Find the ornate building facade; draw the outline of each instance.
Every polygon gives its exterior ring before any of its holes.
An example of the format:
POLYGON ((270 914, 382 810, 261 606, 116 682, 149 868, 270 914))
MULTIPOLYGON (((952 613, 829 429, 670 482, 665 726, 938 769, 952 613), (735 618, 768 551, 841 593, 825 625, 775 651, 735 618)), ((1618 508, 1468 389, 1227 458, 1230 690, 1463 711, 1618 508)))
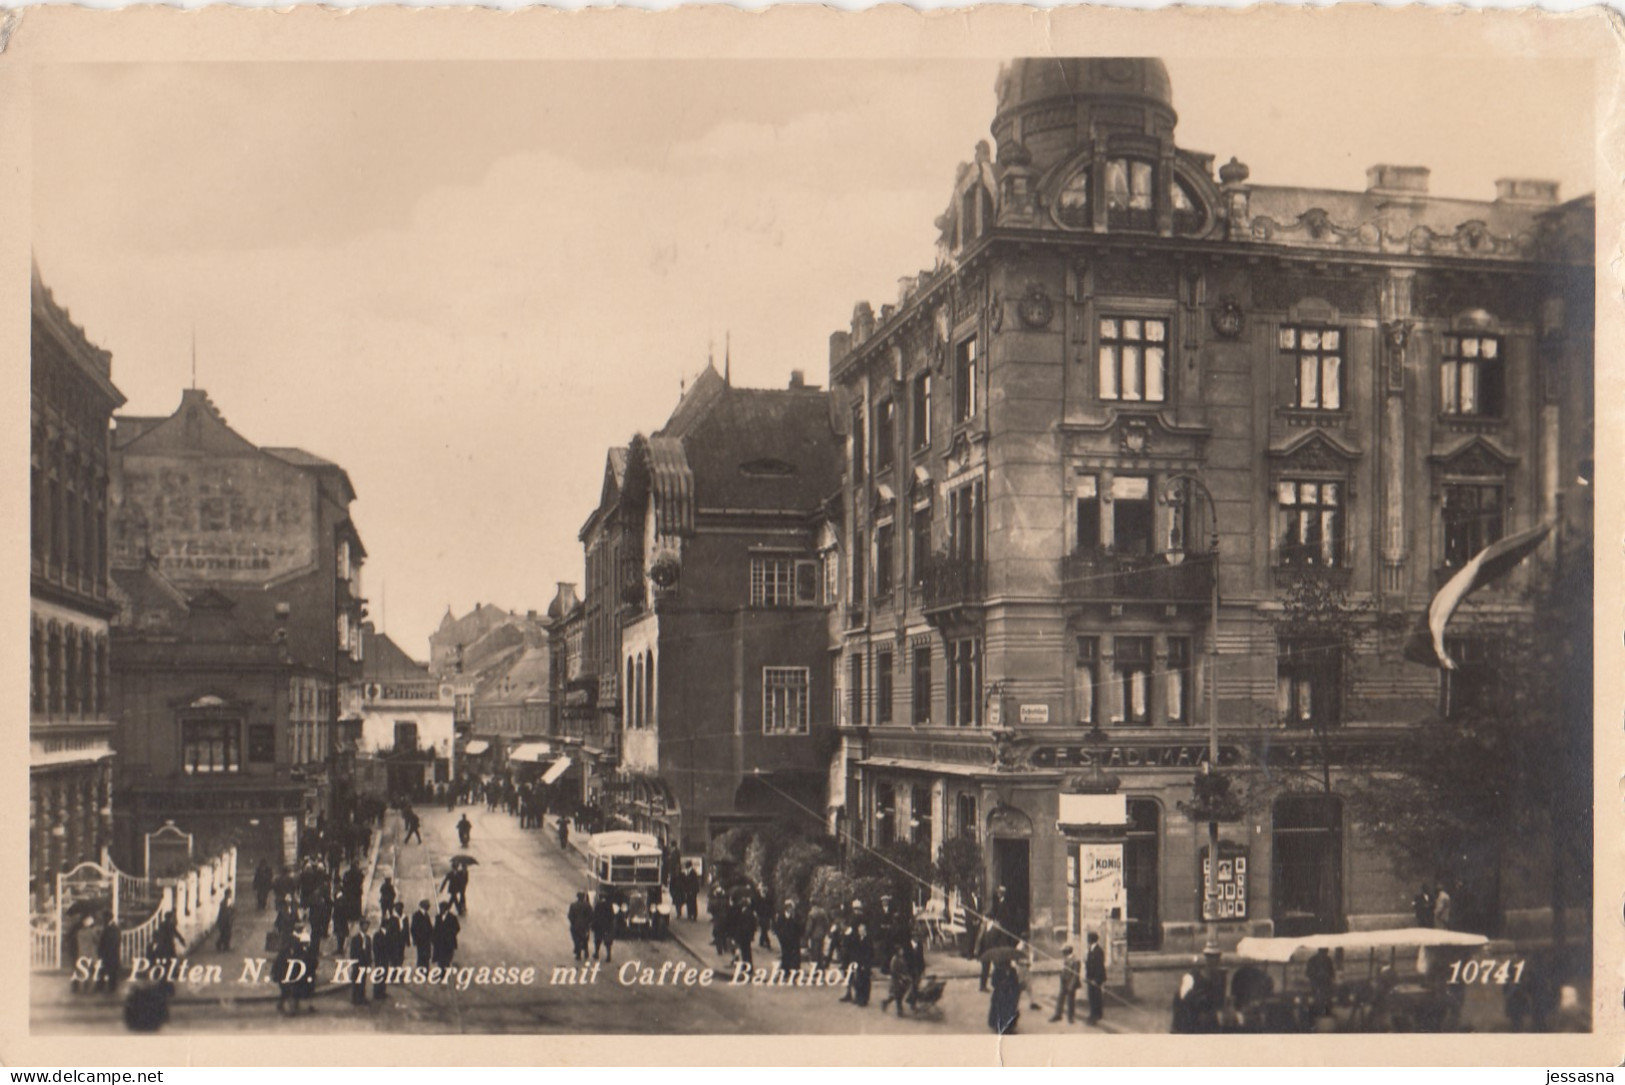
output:
MULTIPOLYGON (((1404 924, 1411 893, 1348 818, 1337 788, 1389 757, 1394 732, 1441 710, 1441 672, 1403 661, 1393 630, 1415 619, 1443 579, 1495 539, 1575 513, 1563 500, 1588 452, 1592 201, 1561 202, 1551 181, 1498 180, 1493 200, 1433 197, 1424 167, 1374 165, 1363 191, 1323 191, 1253 183, 1246 165, 1179 147, 1169 74, 1157 59, 1017 59, 1000 73, 992 136, 956 174, 933 268, 903 279, 895 303, 857 306, 850 327, 831 336, 830 374, 848 436, 839 524, 842 606, 833 643, 848 831, 871 847, 969 837, 983 846, 988 884, 1005 886, 1036 939, 1077 939, 1085 926, 1089 851, 1065 825, 1073 796, 1104 789, 1122 797, 1120 922, 1130 948, 1191 948, 1202 939, 1204 827, 1182 813, 1217 726, 1220 767, 1247 761, 1323 774, 1328 787, 1281 794, 1226 831, 1222 937, 1404 924), (1340 648, 1290 634, 1286 600, 1306 576, 1326 585, 1372 623, 1351 665, 1340 648)), ((1501 930, 1540 921, 1540 877, 1510 870, 1486 907, 1501 930)), ((1479 596, 1460 623, 1519 609, 1533 573, 1526 569, 1479 596)))
POLYGON ((55 892, 54 876, 83 860, 99 861, 101 848, 111 842, 113 723, 110 707, 108 622, 114 610, 109 587, 108 507, 111 414, 125 399, 111 381, 111 354, 93 344, 43 283, 37 264, 31 279, 31 413, 30 491, 31 507, 29 727, 30 897, 36 907, 55 892))

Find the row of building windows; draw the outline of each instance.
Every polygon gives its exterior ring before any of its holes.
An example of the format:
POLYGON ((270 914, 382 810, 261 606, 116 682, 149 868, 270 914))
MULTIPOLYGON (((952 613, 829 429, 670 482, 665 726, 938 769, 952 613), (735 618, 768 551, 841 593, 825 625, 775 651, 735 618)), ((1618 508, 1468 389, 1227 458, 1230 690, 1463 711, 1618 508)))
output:
POLYGON ((72 578, 89 578, 104 589, 107 577, 107 550, 106 481, 93 476, 89 470, 70 474, 64 466, 54 469, 35 467, 31 474, 31 557, 43 571, 55 576, 67 575, 72 578))
POLYGON ((250 724, 245 727, 239 719, 183 719, 180 723, 181 772, 186 775, 210 775, 239 773, 243 770, 246 732, 246 762, 253 764, 273 764, 276 760, 276 727, 271 724, 250 724))
POLYGON ((46 624, 35 622, 30 639, 30 710, 33 715, 96 717, 106 712, 108 707, 109 655, 107 636, 84 628, 52 621, 46 624))
MULTIPOLYGON (((981 638, 960 638, 952 640, 947 647, 945 686, 945 726, 978 727, 984 720, 983 651, 981 638)), ((874 654, 874 695, 872 703, 865 696, 865 656, 856 652, 847 657, 843 713, 839 699, 835 715, 853 725, 892 723, 894 694, 893 676, 895 657, 891 648, 878 648, 874 654)), ((932 723, 932 648, 922 643, 913 649, 910 674, 911 720, 919 726, 932 723)), ((842 684, 836 680, 837 698, 841 697, 842 684)))
MULTIPOLYGON (((1098 635, 1077 636, 1073 687, 1075 723, 1080 726, 1187 726, 1193 723, 1194 660, 1192 639, 1187 636, 1138 634, 1098 635)), ((1301 639, 1282 639, 1277 646, 1277 723, 1289 728, 1336 726, 1342 719, 1344 644, 1301 639)), ((873 654, 873 702, 865 700, 865 655, 847 655, 844 692, 837 683, 837 697, 844 697, 845 712, 836 712, 851 725, 894 724, 894 651, 878 647, 873 654)), ((982 682, 982 642, 975 637, 950 642, 945 687, 946 725, 975 727, 983 724, 987 707, 982 682)), ((1459 669, 1441 672, 1440 715, 1453 719, 1483 707, 1480 694, 1488 685, 1494 664, 1484 643, 1453 637, 1447 646, 1459 669)), ((909 667, 910 721, 917 726, 933 724, 933 646, 922 644, 914 647, 909 667)))
MULTIPOLYGON (((1170 328, 1167 319, 1110 314, 1099 319, 1095 395, 1104 402, 1163 403, 1171 399, 1170 328)), ((1278 328, 1278 350, 1284 364, 1281 380, 1290 389, 1290 405, 1299 410, 1342 412, 1346 403, 1346 332, 1342 327, 1292 323, 1278 328)), ((1452 334, 1441 337, 1439 372, 1439 412, 1444 415, 1494 418, 1504 414, 1505 382, 1502 343, 1497 336, 1452 334)), ((957 344, 953 372, 953 421, 956 425, 974 418, 978 409, 978 340, 973 335, 957 344)), ((878 473, 893 467, 898 435, 897 405, 889 396, 877 400, 871 413, 874 423, 873 469, 878 473)), ((930 448, 931 377, 927 371, 910 379, 909 450, 915 454, 930 448)), ((862 477, 870 450, 864 439, 863 408, 853 412, 851 451, 854 477, 862 477)))
MULTIPOLYGON (((1076 554, 1108 553, 1133 559, 1193 550, 1200 542, 1187 536, 1185 502, 1172 500, 1159 527, 1154 479, 1148 475, 1078 475, 1074 489, 1076 554)), ((1350 565, 1346 481, 1321 478, 1286 477, 1275 480, 1272 564, 1281 567, 1311 566, 1341 568, 1350 565)), ((1505 486, 1498 482, 1458 481, 1441 486, 1442 565, 1456 568, 1505 534, 1505 486)), ((834 553, 824 556, 822 601, 819 597, 819 568, 812 562, 752 560, 751 602, 754 607, 833 604, 839 577, 834 553)), ((979 483, 950 493, 946 557, 958 561, 981 561, 984 555, 985 523, 979 483)), ((932 557, 933 508, 927 500, 910 511, 903 569, 910 585, 923 585, 932 557)), ((890 514, 873 527, 874 595, 883 601, 897 588, 898 562, 897 528, 890 514)), ((865 537, 860 528, 855 533, 850 589, 854 606, 862 602, 865 537)))
MULTIPOLYGON (((874 785, 870 822, 871 826, 870 840, 871 846, 882 847, 901 842, 931 843, 933 837, 935 817, 932 787, 920 784, 906 785, 887 780, 878 780, 874 785), (900 805, 900 800, 905 794, 909 802, 905 811, 900 805)), ((978 801, 974 794, 960 793, 955 800, 952 820, 944 829, 965 839, 976 840, 979 835, 978 801)))

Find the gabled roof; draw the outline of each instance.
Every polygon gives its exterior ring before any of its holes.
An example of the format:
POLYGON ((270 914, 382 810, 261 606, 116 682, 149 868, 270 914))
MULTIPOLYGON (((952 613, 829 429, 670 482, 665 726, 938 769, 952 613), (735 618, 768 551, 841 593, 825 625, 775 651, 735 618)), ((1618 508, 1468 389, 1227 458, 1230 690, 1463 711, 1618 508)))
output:
POLYGON ((816 510, 826 494, 840 486, 840 444, 830 422, 827 393, 816 389, 747 389, 727 387, 704 414, 689 421, 683 441, 688 469, 693 473, 694 501, 699 508, 743 510, 816 510))
POLYGON ((113 567, 110 572, 113 597, 120 607, 116 625, 125 628, 158 628, 172 625, 186 614, 188 608, 186 595, 150 563, 134 567, 113 567))
POLYGON ((356 499, 356 493, 347 472, 335 463, 302 449, 289 447, 266 447, 263 451, 291 465, 314 472, 325 481, 330 481, 341 487, 334 496, 340 503, 347 505, 356 499))
POLYGON ((385 633, 374 633, 365 641, 362 672, 364 678, 422 678, 428 675, 428 665, 415 661, 385 633))
POLYGON ((547 695, 549 690, 550 666, 550 653, 546 647, 531 647, 517 652, 508 666, 492 671, 489 677, 483 681, 475 696, 476 703, 513 705, 547 695))

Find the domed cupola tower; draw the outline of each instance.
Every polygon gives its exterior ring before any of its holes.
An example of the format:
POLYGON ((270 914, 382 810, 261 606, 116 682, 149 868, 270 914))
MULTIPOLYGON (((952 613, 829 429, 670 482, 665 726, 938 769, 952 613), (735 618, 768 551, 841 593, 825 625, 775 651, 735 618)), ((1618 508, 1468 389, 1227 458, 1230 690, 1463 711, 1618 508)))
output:
POLYGON ((1002 68, 997 83, 997 112, 992 126, 999 162, 1016 162, 1033 177, 1037 198, 1036 217, 1045 225, 1070 230, 1200 234, 1210 227, 1217 194, 1210 177, 1210 158, 1179 153, 1173 139, 1177 121, 1168 71, 1161 59, 1116 57, 1060 58, 1019 58, 1002 68))

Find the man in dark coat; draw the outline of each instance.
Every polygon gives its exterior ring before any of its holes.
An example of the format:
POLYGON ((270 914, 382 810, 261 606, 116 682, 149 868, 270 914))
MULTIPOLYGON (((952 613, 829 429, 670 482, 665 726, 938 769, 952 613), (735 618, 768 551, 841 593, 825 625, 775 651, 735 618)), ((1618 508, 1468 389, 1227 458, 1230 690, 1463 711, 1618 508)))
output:
MULTIPOLYGON (((374 938, 374 963, 386 969, 400 963, 397 958, 401 950, 400 939, 404 936, 401 921, 394 905, 380 916, 378 931, 374 938)), ((382 972, 374 982, 373 996, 375 1000, 387 998, 386 985, 382 972)))
POLYGON ((770 890, 765 887, 756 887, 753 897, 761 948, 771 950, 770 929, 775 919, 774 898, 770 890))
POLYGON ((604 949, 606 962, 611 961, 614 941, 616 935, 617 913, 616 907, 608 890, 600 889, 592 914, 591 931, 593 940, 592 953, 593 960, 597 959, 600 948, 604 949))
POLYGON ((874 948, 867 924, 859 922, 855 927, 853 933, 854 942, 848 954, 848 963, 855 966, 853 973, 852 993, 854 1003, 861 1008, 869 1005, 874 961, 874 948))
POLYGON ((341 889, 333 902, 331 917, 337 952, 342 952, 346 946, 354 916, 359 914, 359 909, 355 908, 351 896, 341 889))
POLYGON ((109 993, 116 992, 121 976, 121 951, 120 947, 121 929, 110 911, 105 913, 103 925, 98 941, 97 950, 101 971, 95 982, 95 990, 106 989, 109 993))
POLYGON ((309 910, 309 916, 312 938, 319 943, 327 938, 330 932, 333 913, 333 906, 326 887, 320 887, 313 897, 309 910))
POLYGON ((296 888, 296 884, 293 876, 284 866, 273 880, 272 886, 275 893, 277 906, 281 908, 293 894, 296 888))
POLYGON ((342 880, 342 884, 345 894, 359 906, 362 901, 364 885, 364 875, 358 866, 352 863, 344 873, 342 880))
POLYGON ((977 955, 982 956, 980 983, 980 990, 986 991, 988 987, 991 963, 986 954, 987 950, 1015 944, 1016 938, 1011 919, 1013 908, 1009 901, 1008 891, 1003 885, 996 889, 994 902, 986 915, 982 917, 975 949, 977 955))
POLYGON ((574 959, 582 962, 587 959, 590 935, 593 922, 593 909, 586 892, 582 890, 568 909, 567 918, 573 947, 574 959))
POLYGON ((1435 901, 1431 889, 1424 883, 1418 893, 1413 899, 1413 909, 1418 927, 1431 928, 1434 924, 1434 917, 1435 901))
POLYGON ((451 967, 458 944, 460 929, 460 923, 449 901, 441 901, 439 908, 439 914, 436 919, 433 934, 433 963, 445 968, 451 967))
POLYGON ((687 918, 691 921, 697 920, 698 897, 701 885, 701 877, 697 868, 690 867, 685 874, 685 890, 687 918))
POLYGON ((366 986, 366 973, 374 961, 374 951, 373 938, 369 933, 369 921, 364 915, 358 919, 355 932, 350 938, 347 956, 355 962, 351 976, 351 994, 352 1002, 359 1005, 367 1003, 366 986))
POLYGON ((274 879, 269 864, 261 859, 256 868, 252 885, 256 896, 257 910, 263 913, 266 909, 267 900, 272 889, 274 879))
POLYGON ((228 889, 222 897, 217 915, 216 925, 217 931, 216 948, 220 951, 230 951, 231 947, 234 913, 233 894, 228 889))
POLYGON ((434 922, 431 912, 431 902, 425 898, 410 918, 409 933, 412 942, 416 949, 416 963, 418 967, 426 967, 430 964, 434 941, 434 922))
POLYGON ((1087 937, 1088 946, 1084 968, 1084 977, 1087 984, 1089 1012, 1088 1024, 1095 1025, 1103 1018, 1103 996, 1107 973, 1104 949, 1096 933, 1091 932, 1087 937))
POLYGON ((739 957, 740 962, 748 967, 753 965, 753 941, 756 931, 756 916, 754 899, 748 893, 739 893, 732 902, 728 927, 729 937, 739 957))
POLYGON ((1328 949, 1322 946, 1306 965, 1306 977, 1310 986, 1312 1011, 1317 1018, 1324 1016, 1330 1012, 1335 982, 1336 969, 1328 949))
POLYGON ((442 881, 440 887, 454 904, 459 916, 466 915, 466 892, 469 879, 469 872, 466 864, 454 861, 442 881))

